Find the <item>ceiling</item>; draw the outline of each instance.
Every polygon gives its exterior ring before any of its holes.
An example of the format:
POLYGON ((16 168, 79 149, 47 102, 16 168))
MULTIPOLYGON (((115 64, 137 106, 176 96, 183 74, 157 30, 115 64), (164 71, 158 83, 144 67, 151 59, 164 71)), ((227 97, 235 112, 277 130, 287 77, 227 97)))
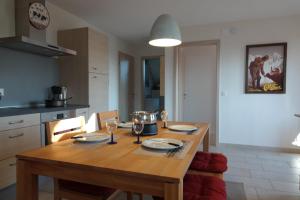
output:
POLYGON ((111 33, 122 39, 132 42, 138 42, 147 38, 151 28, 152 24, 159 15, 166 13, 173 15, 178 22, 180 26, 204 25, 209 24, 244 20, 268 18, 300 14, 300 0, 47 0, 50 2, 82 18, 101 29, 111 33))

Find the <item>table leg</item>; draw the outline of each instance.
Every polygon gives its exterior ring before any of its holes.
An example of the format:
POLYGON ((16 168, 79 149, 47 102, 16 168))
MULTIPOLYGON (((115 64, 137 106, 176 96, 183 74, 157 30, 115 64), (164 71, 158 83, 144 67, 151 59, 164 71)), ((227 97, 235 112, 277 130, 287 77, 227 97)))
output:
POLYGON ((209 152, 209 147, 210 143, 209 139, 210 141, 209 136, 209 129, 208 129, 204 137, 203 144, 203 151, 205 152, 209 152))
POLYGON ((38 200, 38 176, 31 173, 30 168, 30 163, 27 161, 21 160, 17 160, 17 185, 16 183, 17 191, 17 200, 38 200))
POLYGON ((164 200, 183 200, 183 184, 181 179, 180 183, 165 183, 165 185, 164 200))

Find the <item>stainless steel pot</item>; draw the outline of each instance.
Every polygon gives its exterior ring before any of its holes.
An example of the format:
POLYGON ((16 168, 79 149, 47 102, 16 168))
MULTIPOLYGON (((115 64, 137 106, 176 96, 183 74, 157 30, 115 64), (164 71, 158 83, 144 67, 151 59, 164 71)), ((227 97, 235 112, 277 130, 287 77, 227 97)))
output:
POLYGON ((46 107, 62 107, 67 105, 68 100, 69 100, 73 97, 68 98, 63 100, 53 100, 55 99, 49 100, 45 100, 45 103, 46 107))
POLYGON ((157 122, 157 115, 158 113, 157 112, 151 113, 153 112, 141 111, 136 111, 132 113, 132 119, 134 119, 138 117, 142 117, 143 121, 144 119, 144 124, 153 124, 157 122))

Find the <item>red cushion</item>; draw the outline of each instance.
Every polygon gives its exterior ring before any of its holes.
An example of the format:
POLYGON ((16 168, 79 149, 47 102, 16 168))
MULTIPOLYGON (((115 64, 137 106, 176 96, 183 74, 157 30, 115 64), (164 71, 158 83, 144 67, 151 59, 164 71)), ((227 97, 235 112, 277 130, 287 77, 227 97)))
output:
POLYGON ((218 178, 210 176, 206 176, 191 174, 187 174, 184 179, 184 200, 226 200, 226 193, 225 182, 222 180, 218 178))
POLYGON ((82 183, 71 181, 65 180, 61 180, 60 178, 59 182, 59 186, 63 189, 79 192, 80 193, 92 195, 101 197, 106 198, 108 197, 116 191, 115 189, 103 187, 93 185, 82 183))
MULTIPOLYGON (((183 200, 226 200, 226 193, 225 182, 222 180, 218 178, 210 176, 205 176, 193 174, 187 174, 184 179, 183 193, 183 200)), ((154 200, 161 200, 164 198, 160 197, 153 197, 154 200)))
POLYGON ((197 152, 191 164, 189 169, 194 170, 206 172, 219 173, 224 173, 227 169, 227 159, 223 154, 215 153, 197 152))

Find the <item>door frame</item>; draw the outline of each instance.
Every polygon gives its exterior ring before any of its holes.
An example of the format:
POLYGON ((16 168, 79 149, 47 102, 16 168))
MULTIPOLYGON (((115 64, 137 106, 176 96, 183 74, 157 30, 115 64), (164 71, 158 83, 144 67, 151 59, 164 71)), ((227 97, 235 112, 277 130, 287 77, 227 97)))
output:
POLYGON ((144 66, 145 68, 144 64, 144 60, 146 59, 150 59, 157 58, 161 59, 161 56, 165 56, 163 55, 155 55, 151 56, 141 56, 141 87, 142 85, 141 90, 141 107, 143 111, 145 107, 144 106, 144 89, 145 85, 144 74, 145 73, 144 66))
POLYGON ((220 99, 219 95, 220 87, 220 40, 210 40, 206 41, 202 41, 186 42, 181 45, 174 48, 174 52, 175 74, 175 84, 174 82, 175 90, 175 95, 174 93, 175 99, 174 106, 175 120, 179 120, 179 121, 183 119, 183 94, 183 81, 183 66, 181 66, 182 55, 181 54, 180 49, 183 47, 194 46, 215 45, 216 45, 217 51, 217 72, 216 77, 217 77, 216 100, 216 131, 215 136, 211 136, 211 141, 213 145, 218 145, 219 143, 219 103, 220 99))
POLYGON ((131 70, 128 72, 131 72, 133 76, 133 86, 132 91, 133 91, 132 95, 134 96, 133 99, 133 110, 134 112, 135 102, 135 91, 134 84, 135 76, 134 72, 135 70, 134 68, 135 64, 135 60, 134 56, 131 55, 123 52, 122 51, 118 51, 118 109, 120 112, 120 95, 119 97, 120 91, 120 71, 121 59, 125 57, 126 58, 129 60, 130 65, 129 69, 131 70))

